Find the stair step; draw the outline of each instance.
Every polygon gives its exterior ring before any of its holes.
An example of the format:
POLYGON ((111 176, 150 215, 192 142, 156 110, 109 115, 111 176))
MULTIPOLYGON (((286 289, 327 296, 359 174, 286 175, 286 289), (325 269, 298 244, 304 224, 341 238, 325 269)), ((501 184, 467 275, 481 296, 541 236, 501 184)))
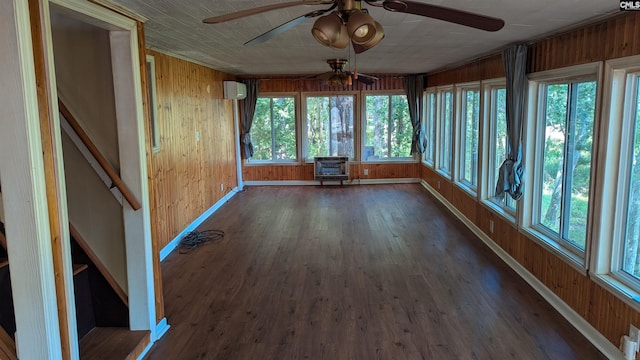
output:
POLYGON ((8 259, 0 259, 0 268, 2 268, 9 265, 9 263, 8 259))
POLYGON ((131 331, 126 328, 104 327, 96 327, 79 342, 80 358, 84 360, 101 359, 105 359, 105 354, 109 354, 109 359, 136 359, 142 352, 150 342, 150 331, 131 331))
POLYGON ((82 266, 78 266, 74 265, 74 275, 73 279, 75 292, 74 290, 76 309, 76 315, 78 336, 80 339, 84 337, 96 327, 95 312, 94 312, 89 275, 88 271, 81 271, 82 266))

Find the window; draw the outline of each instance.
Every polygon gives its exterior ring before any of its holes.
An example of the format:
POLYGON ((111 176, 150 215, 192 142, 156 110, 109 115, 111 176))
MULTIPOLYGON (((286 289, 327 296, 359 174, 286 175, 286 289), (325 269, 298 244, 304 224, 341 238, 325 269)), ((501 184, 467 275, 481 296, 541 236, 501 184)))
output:
POLYGON ((310 96, 306 97, 306 160, 311 160, 317 156, 347 156, 352 159, 354 155, 354 108, 355 96, 350 94, 348 95, 318 96, 310 96))
POLYGON ((532 82, 531 91, 535 93, 536 116, 529 117, 530 127, 535 133, 535 141, 528 145, 529 153, 527 158, 533 177, 530 188, 531 194, 530 228, 540 238, 584 267, 585 252, 589 222, 591 177, 597 82, 595 73, 561 78, 550 78, 532 82))
POLYGON ((254 149, 254 154, 251 160, 256 161, 295 161, 297 157, 296 138, 296 115, 295 96, 273 97, 258 97, 251 130, 251 136, 254 149))
POLYGON ((156 106, 157 102, 156 91, 155 59, 152 55, 151 55, 147 55, 146 59, 147 81, 149 100, 150 121, 151 133, 152 151, 156 152, 160 151, 160 137, 158 125, 157 112, 156 106))
POLYGON ((459 128, 458 133, 459 139, 458 164, 459 168, 458 179, 459 183, 465 188, 474 193, 477 191, 478 179, 479 133, 480 93, 477 85, 472 86, 462 85, 459 89, 458 93, 460 106, 459 113, 459 128))
POLYGON ((363 161, 396 160, 401 159, 405 160, 413 158, 410 155, 413 132, 413 128, 408 111, 408 106, 406 95, 365 95, 364 138, 363 157, 363 161))
POLYGON ((495 207, 504 215, 510 215, 509 218, 514 221, 515 207, 515 201, 507 194, 501 199, 495 197, 495 190, 498 178, 499 170, 507 155, 507 138, 506 115, 506 91, 504 80, 489 82, 484 86, 485 116, 485 149, 487 156, 486 168, 487 178, 484 198, 489 200, 489 205, 495 207))
POLYGON ((605 137, 600 143, 603 147, 598 153, 598 181, 601 185, 597 194, 598 205, 593 217, 601 221, 594 226, 595 245, 593 253, 595 278, 601 280, 635 308, 639 309, 640 305, 637 299, 640 294, 640 55, 613 60, 607 62, 606 80, 608 93, 605 92, 603 117, 607 119, 605 137))
POLYGON ((430 165, 434 165, 435 155, 435 133, 436 111, 436 94, 433 89, 429 89, 425 92, 424 101, 425 103, 423 121, 424 133, 426 140, 426 146, 424 154, 424 161, 430 165))
POLYGON ((453 133, 452 129, 453 123, 453 93, 451 89, 444 89, 438 91, 439 111, 439 115, 438 119, 439 123, 439 135, 438 158, 438 168, 444 175, 449 177, 451 176, 452 154, 452 139, 453 133))
POLYGON ((622 242, 617 254, 620 270, 632 277, 636 281, 640 281, 640 151, 640 73, 634 73, 629 75, 628 84, 630 90, 626 98, 624 126, 627 131, 623 131, 622 144, 622 152, 626 154, 624 164, 621 164, 620 172, 624 181, 619 188, 621 197, 619 202, 623 204, 620 215, 622 242))

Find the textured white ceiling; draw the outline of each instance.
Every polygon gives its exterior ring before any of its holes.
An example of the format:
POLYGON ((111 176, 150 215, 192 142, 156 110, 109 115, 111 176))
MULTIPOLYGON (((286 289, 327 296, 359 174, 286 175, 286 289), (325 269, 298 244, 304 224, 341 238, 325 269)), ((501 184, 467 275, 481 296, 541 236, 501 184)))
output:
MULTIPOLYGON (((331 50, 314 41, 310 31, 314 18, 261 44, 250 46, 242 45, 247 41, 285 22, 316 9, 323 9, 328 6, 297 6, 273 11, 219 24, 202 24, 204 18, 289 0, 180 0, 112 0, 117 3, 149 19, 145 25, 146 42, 149 48, 197 62, 228 73, 239 75, 262 74, 314 74, 329 71, 326 59, 351 57, 353 66, 355 56, 347 50, 331 50)), ((487 32, 420 16, 392 12, 362 4, 384 28, 385 37, 379 45, 357 56, 358 71, 369 73, 424 73, 483 55, 515 42, 525 41, 619 11, 619 1, 610 0, 416 0, 422 2, 474 12, 504 19, 506 26, 498 32, 487 32)))

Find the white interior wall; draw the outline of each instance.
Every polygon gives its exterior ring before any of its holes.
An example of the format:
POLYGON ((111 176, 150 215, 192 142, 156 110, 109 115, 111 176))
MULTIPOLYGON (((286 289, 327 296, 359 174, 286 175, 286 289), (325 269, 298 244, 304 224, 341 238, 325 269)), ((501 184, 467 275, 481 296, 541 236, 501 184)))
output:
POLYGON ((126 255, 125 249, 122 213, 122 208, 105 185, 67 135, 63 131, 62 138, 67 190, 68 215, 71 222, 85 239, 102 262, 125 292, 127 288, 126 255))
MULTIPOLYGON (((51 27, 58 94, 97 147, 114 168, 119 168, 119 150, 109 35, 109 31, 51 11, 51 27)), ((68 212, 70 221, 83 237, 123 290, 128 293, 125 235, 122 208, 105 185, 96 174, 68 137, 63 135, 63 148, 68 212)))
POLYGON ((115 119, 114 90, 112 73, 111 54, 109 39, 109 31, 51 11, 51 25, 58 96, 64 100, 65 104, 77 117, 78 121, 108 161, 115 169, 119 169, 119 161, 117 127, 115 119))

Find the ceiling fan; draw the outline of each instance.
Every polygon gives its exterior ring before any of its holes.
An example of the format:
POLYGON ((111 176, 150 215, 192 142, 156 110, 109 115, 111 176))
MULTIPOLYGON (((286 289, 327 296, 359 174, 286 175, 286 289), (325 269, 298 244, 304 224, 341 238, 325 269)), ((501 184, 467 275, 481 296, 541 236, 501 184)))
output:
POLYGON ((374 76, 358 73, 357 70, 351 71, 344 69, 349 60, 343 59, 329 59, 327 62, 332 70, 312 77, 313 78, 323 80, 326 85, 331 86, 352 86, 354 79, 362 83, 369 85, 373 84, 378 78, 374 76))
POLYGON ((356 54, 363 52, 377 45, 384 38, 384 31, 382 26, 370 16, 367 9, 362 7, 362 2, 374 7, 381 7, 389 11, 413 14, 445 21, 487 31, 499 31, 504 25, 504 20, 456 9, 414 1, 404 0, 300 0, 261 6, 236 12, 204 19, 203 23, 212 24, 224 22, 283 8, 304 5, 329 5, 327 9, 315 10, 293 19, 274 28, 248 41, 244 45, 252 45, 262 43, 295 26, 304 22, 309 19, 319 17, 315 22, 312 31, 314 38, 323 45, 336 49, 345 49, 351 42, 356 54))

